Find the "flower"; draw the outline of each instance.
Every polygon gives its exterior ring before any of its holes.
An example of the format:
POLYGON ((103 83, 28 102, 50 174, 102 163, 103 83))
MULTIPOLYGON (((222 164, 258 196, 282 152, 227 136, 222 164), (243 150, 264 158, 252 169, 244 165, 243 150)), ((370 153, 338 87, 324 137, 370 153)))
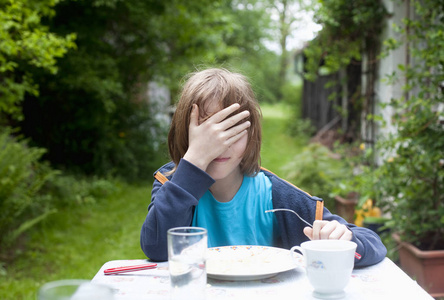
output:
POLYGON ((362 227, 363 226, 363 222, 366 217, 379 217, 381 216, 381 212, 380 208, 376 207, 373 207, 373 200, 369 198, 366 201, 361 208, 355 211, 355 216, 356 214, 355 221, 355 225, 362 227))

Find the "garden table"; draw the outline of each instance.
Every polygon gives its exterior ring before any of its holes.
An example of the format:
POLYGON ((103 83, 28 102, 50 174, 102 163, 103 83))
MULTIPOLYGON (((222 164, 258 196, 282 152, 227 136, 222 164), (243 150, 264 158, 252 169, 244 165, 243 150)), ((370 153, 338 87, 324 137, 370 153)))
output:
MULTIPOLYGON (((433 300, 430 295, 388 258, 385 258, 381 263, 368 267, 354 269, 349 283, 345 289, 346 295, 343 299, 358 300, 375 299, 382 300, 405 299, 420 300, 424 299, 433 300)), ((303 269, 299 267, 265 279, 249 281, 224 281, 208 278, 206 294, 208 300, 215 299, 277 299, 281 300, 290 299, 315 299, 312 295, 313 290, 310 285, 303 269)), ((104 269, 149 263, 149 260, 137 259, 135 260, 117 260, 106 262, 100 269, 92 280, 93 282, 107 285, 113 288, 115 292, 115 300, 169 299, 169 283, 168 262, 159 263, 156 269, 146 270, 118 275, 104 275, 104 269)))

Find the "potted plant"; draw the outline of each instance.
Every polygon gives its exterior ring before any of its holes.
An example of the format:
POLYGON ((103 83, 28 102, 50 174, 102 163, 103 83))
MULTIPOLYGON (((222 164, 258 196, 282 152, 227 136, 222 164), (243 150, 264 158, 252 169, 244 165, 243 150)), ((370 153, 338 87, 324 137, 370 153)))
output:
POLYGON ((335 199, 335 213, 339 215, 350 223, 358 222, 357 226, 362 226, 363 219, 367 216, 380 216, 380 214, 373 205, 372 196, 373 198, 373 176, 371 172, 372 168, 370 161, 373 152, 372 149, 366 149, 365 144, 362 143, 358 145, 349 145, 338 147, 336 150, 343 160, 347 165, 347 169, 352 170, 349 174, 345 174, 345 177, 332 190, 331 196, 335 199), (371 203, 369 206, 369 199, 371 203))
POLYGON ((381 217, 381 212, 380 208, 374 205, 374 201, 372 199, 368 198, 365 202, 356 209, 355 214, 355 224, 362 227, 363 226, 371 229, 376 232, 378 231, 376 227, 380 227, 384 225, 386 219, 381 217))
POLYGON ((379 182, 375 189, 379 194, 378 204, 386 212, 390 212, 391 218, 386 224, 391 229, 399 243, 399 254, 401 267, 409 274, 434 297, 444 297, 444 121, 444 52, 436 50, 444 48, 444 40, 441 35, 444 30, 444 23, 438 20, 438 16, 444 14, 444 6, 437 7, 433 1, 422 1, 420 6, 417 1, 413 0, 412 4, 415 8, 415 20, 404 20, 408 30, 400 31, 409 44, 411 64, 398 66, 405 79, 404 96, 397 99, 392 99, 389 105, 394 112, 390 121, 397 129, 383 139, 378 147, 381 158, 384 162, 375 172, 379 182), (409 261, 412 256, 413 262, 409 261), (431 258, 431 262, 426 261, 431 258))
POLYGON ((438 159, 435 163, 439 165, 434 167, 433 158, 439 152, 443 153, 444 143, 441 150, 433 147, 429 148, 423 148, 429 143, 433 144, 433 136, 428 136, 424 134, 419 141, 411 141, 407 143, 399 144, 396 150, 396 158, 391 159, 377 171, 381 174, 378 189, 381 193, 381 197, 378 203, 392 217, 385 224, 394 233, 393 238, 398 242, 400 263, 403 270, 417 280, 420 285, 435 297, 444 297, 444 245, 444 190, 443 171, 438 159), (431 139, 427 144, 426 139, 431 139))
POLYGON ((354 222, 355 216, 355 209, 358 203, 358 199, 359 195, 357 192, 353 191, 348 193, 347 194, 346 196, 338 195, 334 195, 335 203, 336 214, 344 218, 347 222, 352 223, 354 222))

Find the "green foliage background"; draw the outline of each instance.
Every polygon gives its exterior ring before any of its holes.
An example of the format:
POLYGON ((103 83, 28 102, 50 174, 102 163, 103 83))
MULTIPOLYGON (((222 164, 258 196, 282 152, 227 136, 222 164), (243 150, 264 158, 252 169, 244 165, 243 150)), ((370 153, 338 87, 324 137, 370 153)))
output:
POLYGON ((316 38, 304 50, 307 60, 305 67, 307 71, 306 78, 313 81, 318 75, 322 65, 324 71, 330 73, 334 73, 350 64, 354 60, 360 61, 362 53, 371 51, 374 52, 379 51, 380 37, 384 24, 384 19, 388 14, 381 0, 338 0, 332 1, 318 0, 319 5, 314 15, 315 21, 323 27, 316 38))
POLYGON ((52 8, 59 0, 44 0, 40 1, 26 0, 0 0, 0 94, 1 98, 0 105, 0 125, 5 125, 4 117, 19 119, 23 119, 20 103, 26 94, 38 95, 39 91, 32 73, 32 68, 41 68, 52 74, 57 73, 57 58, 61 57, 70 49, 74 48, 75 34, 71 33, 61 36, 55 34, 41 23, 42 18, 53 16, 55 12, 52 8))
POLYGON ((45 183, 56 175, 55 171, 51 170, 47 164, 38 162, 45 150, 40 148, 28 148, 25 141, 19 141, 11 137, 11 132, 8 130, 1 130, 0 133, 0 239, 0 245, 8 246, 23 232, 34 223, 41 219, 42 217, 54 212, 49 202, 49 197, 41 195, 39 191, 45 183))
POLYGON ((251 75, 260 99, 273 99, 277 89, 270 80, 276 55, 267 50, 259 41, 266 37, 265 29, 269 25, 264 9, 237 9, 236 5, 244 1, 175 1, 150 1, 142 0, 120 1, 109 0, 93 1, 62 1, 55 6, 53 16, 42 19, 42 23, 52 32, 59 36, 75 34, 77 47, 58 60, 58 73, 54 74, 44 69, 32 69, 35 84, 39 87, 39 95, 27 94, 23 104, 24 119, 16 124, 34 145, 48 149, 45 157, 56 167, 80 173, 104 176, 112 175, 130 181, 147 179, 159 164, 157 150, 156 145, 164 145, 165 128, 160 128, 153 116, 157 113, 145 95, 148 81, 156 81, 169 87, 175 96, 180 86, 181 78, 189 72, 203 66, 222 66, 245 71, 246 75, 251 75))
POLYGON ((375 171, 379 179, 380 205, 387 211, 391 211, 392 219, 386 224, 400 235, 403 240, 413 243, 424 250, 433 250, 444 249, 444 178, 444 92, 444 0, 430 0, 420 1, 412 0, 411 3, 415 13, 414 17, 404 19, 402 24, 396 24, 401 36, 400 40, 388 40, 385 46, 390 46, 387 51, 393 50, 392 46, 407 45, 411 54, 411 63, 407 65, 399 65, 397 72, 388 75, 389 83, 405 75, 404 93, 401 97, 391 100, 386 106, 395 111, 391 121, 397 130, 379 141, 379 149, 383 149, 385 163, 375 171))
POLYGON ((245 73, 250 78, 261 102, 275 101, 279 87, 273 79, 277 73, 277 55, 263 46, 262 39, 269 39, 270 18, 260 1, 228 0, 192 0, 188 1, 168 0, 0 0, 0 127, 2 148, 0 148, 0 202, 1 246, 0 260, 10 261, 14 256, 8 250, 22 233, 39 223, 63 206, 93 204, 104 195, 97 190, 112 192, 115 180, 130 182, 145 182, 152 177, 152 172, 168 159, 165 150, 166 125, 159 124, 157 108, 147 96, 147 85, 151 81, 169 89, 173 96, 169 105, 174 104, 184 76, 191 71, 208 66, 225 67, 245 73))

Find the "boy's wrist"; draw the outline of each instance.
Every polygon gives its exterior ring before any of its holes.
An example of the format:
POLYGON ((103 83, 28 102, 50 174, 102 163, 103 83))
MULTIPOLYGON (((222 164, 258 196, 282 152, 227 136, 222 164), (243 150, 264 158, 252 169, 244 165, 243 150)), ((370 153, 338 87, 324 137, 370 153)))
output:
POLYGON ((171 180, 175 184, 187 191, 194 196, 196 200, 200 199, 203 195, 215 181, 207 173, 196 166, 192 163, 183 158, 181 159, 175 172, 171 180))
POLYGON ((198 157, 197 155, 193 155, 187 152, 184 156, 183 158, 197 167, 204 171, 206 171, 207 168, 209 164, 203 157, 198 157))

